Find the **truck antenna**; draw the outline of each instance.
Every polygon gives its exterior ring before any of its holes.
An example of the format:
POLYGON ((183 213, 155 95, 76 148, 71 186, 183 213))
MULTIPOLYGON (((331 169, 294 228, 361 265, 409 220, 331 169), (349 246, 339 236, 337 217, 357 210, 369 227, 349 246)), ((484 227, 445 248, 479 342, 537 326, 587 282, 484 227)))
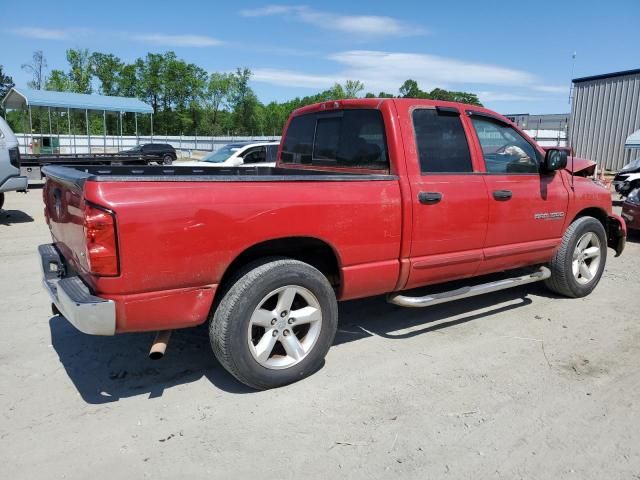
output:
POLYGON ((571 153, 571 187, 572 191, 575 191, 574 182, 574 160, 575 152, 573 151, 572 142, 571 140, 574 135, 573 128, 575 126, 575 122, 572 99, 573 101, 574 86, 573 82, 575 66, 575 62, 577 54, 575 50, 572 54, 572 58, 571 71, 570 82, 569 95, 568 102, 570 106, 571 131, 567 133, 567 142, 569 149, 569 153, 571 153))

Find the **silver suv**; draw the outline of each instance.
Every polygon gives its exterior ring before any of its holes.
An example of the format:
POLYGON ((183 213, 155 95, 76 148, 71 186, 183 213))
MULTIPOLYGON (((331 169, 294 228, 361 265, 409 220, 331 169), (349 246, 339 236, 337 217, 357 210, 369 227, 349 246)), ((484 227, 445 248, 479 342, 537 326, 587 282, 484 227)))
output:
POLYGON ((6 121, 0 116, 0 210, 4 203, 4 192, 11 191, 27 191, 27 176, 20 176, 20 157, 17 138, 10 128, 6 121))

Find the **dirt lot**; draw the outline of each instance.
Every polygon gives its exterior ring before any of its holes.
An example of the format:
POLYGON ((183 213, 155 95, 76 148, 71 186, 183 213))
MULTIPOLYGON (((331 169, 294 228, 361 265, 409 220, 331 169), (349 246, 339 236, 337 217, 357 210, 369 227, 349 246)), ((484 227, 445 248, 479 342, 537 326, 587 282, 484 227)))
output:
POLYGON ((202 478, 439 478, 638 479, 640 470, 640 238, 632 238, 623 257, 610 256, 602 282, 592 296, 578 300, 555 298, 538 284, 423 310, 401 310, 378 298, 342 304, 339 334, 322 370, 310 378, 286 388, 258 393, 247 390, 222 370, 213 357, 204 328, 175 332, 164 360, 155 363, 145 358, 153 335, 143 334, 103 338, 84 335, 50 312, 50 302, 41 287, 36 246, 50 240, 42 215, 41 192, 36 189, 26 194, 8 193, 5 205, 11 216, 0 218, 0 454, 2 479, 202 478))

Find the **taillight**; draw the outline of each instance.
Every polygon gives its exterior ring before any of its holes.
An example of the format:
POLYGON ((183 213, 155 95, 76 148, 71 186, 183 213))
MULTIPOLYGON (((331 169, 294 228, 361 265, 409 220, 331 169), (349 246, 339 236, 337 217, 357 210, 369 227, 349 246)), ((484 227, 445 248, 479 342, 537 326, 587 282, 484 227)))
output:
POLYGON ((99 276, 116 276, 119 274, 118 269, 118 261, 115 218, 112 213, 95 206, 86 205, 84 212, 84 230, 86 245, 86 252, 89 269, 92 274, 99 276))
POLYGON ((19 150, 16 146, 15 148, 9 149, 9 154, 10 164, 16 168, 20 168, 20 155, 19 150))

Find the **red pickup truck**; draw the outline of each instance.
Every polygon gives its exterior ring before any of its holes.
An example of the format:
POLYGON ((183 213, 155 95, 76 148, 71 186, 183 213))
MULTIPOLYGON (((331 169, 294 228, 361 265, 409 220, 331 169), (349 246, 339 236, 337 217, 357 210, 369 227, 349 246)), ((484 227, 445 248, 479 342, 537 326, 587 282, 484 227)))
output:
POLYGON ((209 322, 212 348, 220 363, 240 381, 259 390, 291 383, 318 370, 333 340, 337 324, 337 301, 386 294, 389 302, 409 307, 421 307, 541 280, 553 291, 573 298, 590 294, 603 274, 608 246, 621 254, 627 233, 623 219, 612 213, 610 192, 587 177, 572 177, 567 166, 567 152, 559 149, 545 151, 507 119, 489 110, 462 104, 410 99, 362 99, 320 103, 295 111, 287 123, 275 168, 141 167, 46 167, 45 214, 54 242, 40 247, 44 283, 53 301, 55 310, 86 334, 109 335, 124 332, 159 331, 154 351, 160 357, 171 330, 209 322), (467 278, 462 288, 424 295, 410 289, 467 278), (472 278, 507 271, 498 281, 472 278))

